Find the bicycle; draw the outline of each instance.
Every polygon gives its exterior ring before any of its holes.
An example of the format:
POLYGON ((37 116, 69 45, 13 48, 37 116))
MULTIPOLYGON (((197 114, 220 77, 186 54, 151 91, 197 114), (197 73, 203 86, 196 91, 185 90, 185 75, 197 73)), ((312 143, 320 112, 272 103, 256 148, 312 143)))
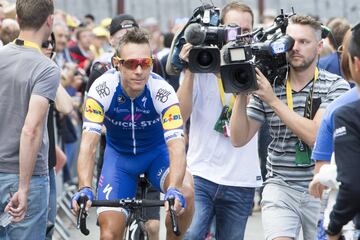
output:
MULTIPOLYGON (((164 206, 166 200, 146 200, 146 193, 148 184, 146 179, 144 176, 140 176, 141 199, 129 199, 107 200, 93 200, 91 207, 121 207, 130 209, 130 213, 129 220, 126 225, 125 235, 124 239, 129 240, 144 240, 148 239, 148 234, 145 227, 144 210, 145 207, 159 207, 164 206)), ((84 235, 88 235, 90 232, 86 227, 86 220, 87 214, 85 210, 86 203, 87 199, 86 195, 81 195, 78 201, 80 208, 77 220, 77 227, 84 235)), ((175 235, 179 236, 180 232, 178 227, 177 218, 175 212, 172 207, 174 207, 175 199, 173 198, 168 199, 172 229, 175 235)))

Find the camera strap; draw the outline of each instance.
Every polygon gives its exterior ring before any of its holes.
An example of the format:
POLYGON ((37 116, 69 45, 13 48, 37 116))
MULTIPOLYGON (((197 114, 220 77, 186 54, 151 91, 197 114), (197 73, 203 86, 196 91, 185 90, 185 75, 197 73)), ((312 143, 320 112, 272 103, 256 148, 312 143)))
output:
POLYGON ((15 39, 14 42, 17 45, 26 47, 30 48, 34 48, 38 50, 41 54, 42 52, 39 46, 37 46, 39 45, 35 43, 30 41, 18 39, 15 39))
MULTIPOLYGON (((225 94, 221 78, 218 77, 217 80, 218 80, 218 84, 220 96, 223 108, 225 106, 227 106, 225 98, 225 94)), ((235 98, 235 97, 236 96, 232 95, 230 101, 229 106, 228 104, 229 108, 228 110, 229 112, 231 111, 234 104, 235 98)))
MULTIPOLYGON (((290 79, 288 76, 286 83, 286 88, 287 104, 290 109, 293 110, 293 105, 292 90, 290 80, 290 79)), ((314 75, 314 79, 313 84, 310 91, 309 95, 311 96, 311 106, 312 104, 312 100, 313 96, 314 86, 315 83, 318 78, 319 74, 319 71, 317 67, 316 67, 314 75)))
MULTIPOLYGON (((296 144, 295 145, 295 164, 298 166, 309 166, 311 163, 311 148, 299 138, 296 144)), ((314 78, 313 83, 309 92, 309 94, 306 99, 304 115, 305 118, 311 119, 312 117, 311 115, 312 111, 314 86, 316 81, 317 80, 319 75, 319 71, 317 67, 316 67, 314 75, 314 78)), ((289 76, 286 82, 286 90, 287 102, 288 106, 292 111, 293 109, 292 88, 291 89, 290 79, 289 76)))
POLYGON ((232 95, 228 106, 226 103, 225 94, 222 82, 220 78, 218 76, 217 81, 218 79, 218 84, 221 101, 223 107, 219 117, 215 124, 214 128, 217 132, 222 133, 225 137, 229 137, 230 135, 230 131, 229 122, 232 110, 233 104, 234 106, 235 97, 236 96, 232 95))

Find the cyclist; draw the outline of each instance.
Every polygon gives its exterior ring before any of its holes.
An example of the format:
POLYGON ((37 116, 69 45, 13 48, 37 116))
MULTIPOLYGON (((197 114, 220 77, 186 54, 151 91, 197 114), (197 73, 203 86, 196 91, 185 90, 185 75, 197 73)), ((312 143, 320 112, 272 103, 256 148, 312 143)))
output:
MULTIPOLYGON (((125 34, 121 39, 116 51, 116 55, 113 60, 114 64, 118 70, 113 69, 105 73, 92 84, 85 103, 83 132, 78 161, 79 190, 73 197, 72 206, 75 212, 80 209, 76 201, 81 193, 85 194, 89 199, 86 207, 89 207, 94 197, 91 186, 95 152, 100 138, 102 124, 106 125, 106 147, 104 157, 104 163, 98 185, 97 196, 99 200, 108 200, 135 197, 138 175, 145 172, 152 185, 165 193, 165 200, 171 196, 175 197, 175 210, 179 218, 179 226, 181 233, 185 233, 191 221, 193 210, 193 181, 191 175, 186 171, 185 148, 183 136, 183 121, 181 116, 177 97, 172 87, 159 76, 151 72, 152 61, 148 35, 143 30, 133 29, 125 34)), ((100 234, 102 239, 120 239, 124 232, 128 209, 101 207, 97 210, 100 227, 100 234)), ((170 227, 168 227, 168 239, 177 239, 170 227)), ((166 221, 166 225, 170 226, 169 216, 166 221)))

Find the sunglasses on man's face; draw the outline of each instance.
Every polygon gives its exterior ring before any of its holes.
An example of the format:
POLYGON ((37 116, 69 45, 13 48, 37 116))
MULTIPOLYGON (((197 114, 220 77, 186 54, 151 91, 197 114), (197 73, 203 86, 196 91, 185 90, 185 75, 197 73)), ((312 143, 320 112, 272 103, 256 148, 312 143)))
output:
POLYGON ((124 59, 118 58, 120 64, 121 64, 127 68, 131 70, 134 70, 140 65, 143 70, 145 70, 149 68, 153 65, 153 59, 151 58, 145 58, 127 59, 126 60, 124 59))
POLYGON ((43 42, 42 43, 41 47, 46 49, 50 47, 53 48, 54 44, 52 40, 47 40, 43 42))

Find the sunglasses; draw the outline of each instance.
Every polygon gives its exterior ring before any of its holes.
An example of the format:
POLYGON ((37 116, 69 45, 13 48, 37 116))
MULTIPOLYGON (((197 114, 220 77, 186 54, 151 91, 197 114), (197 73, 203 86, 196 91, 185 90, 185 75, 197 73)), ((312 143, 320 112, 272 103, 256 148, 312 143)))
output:
POLYGON ((54 45, 54 44, 52 40, 47 40, 43 42, 42 43, 41 47, 44 48, 49 48, 51 46, 52 49, 54 45))
POLYGON ((145 58, 127 59, 122 59, 116 56, 116 57, 120 64, 121 64, 127 68, 131 70, 134 70, 140 65, 142 69, 146 70, 146 69, 150 68, 153 64, 153 59, 151 58, 145 58))

